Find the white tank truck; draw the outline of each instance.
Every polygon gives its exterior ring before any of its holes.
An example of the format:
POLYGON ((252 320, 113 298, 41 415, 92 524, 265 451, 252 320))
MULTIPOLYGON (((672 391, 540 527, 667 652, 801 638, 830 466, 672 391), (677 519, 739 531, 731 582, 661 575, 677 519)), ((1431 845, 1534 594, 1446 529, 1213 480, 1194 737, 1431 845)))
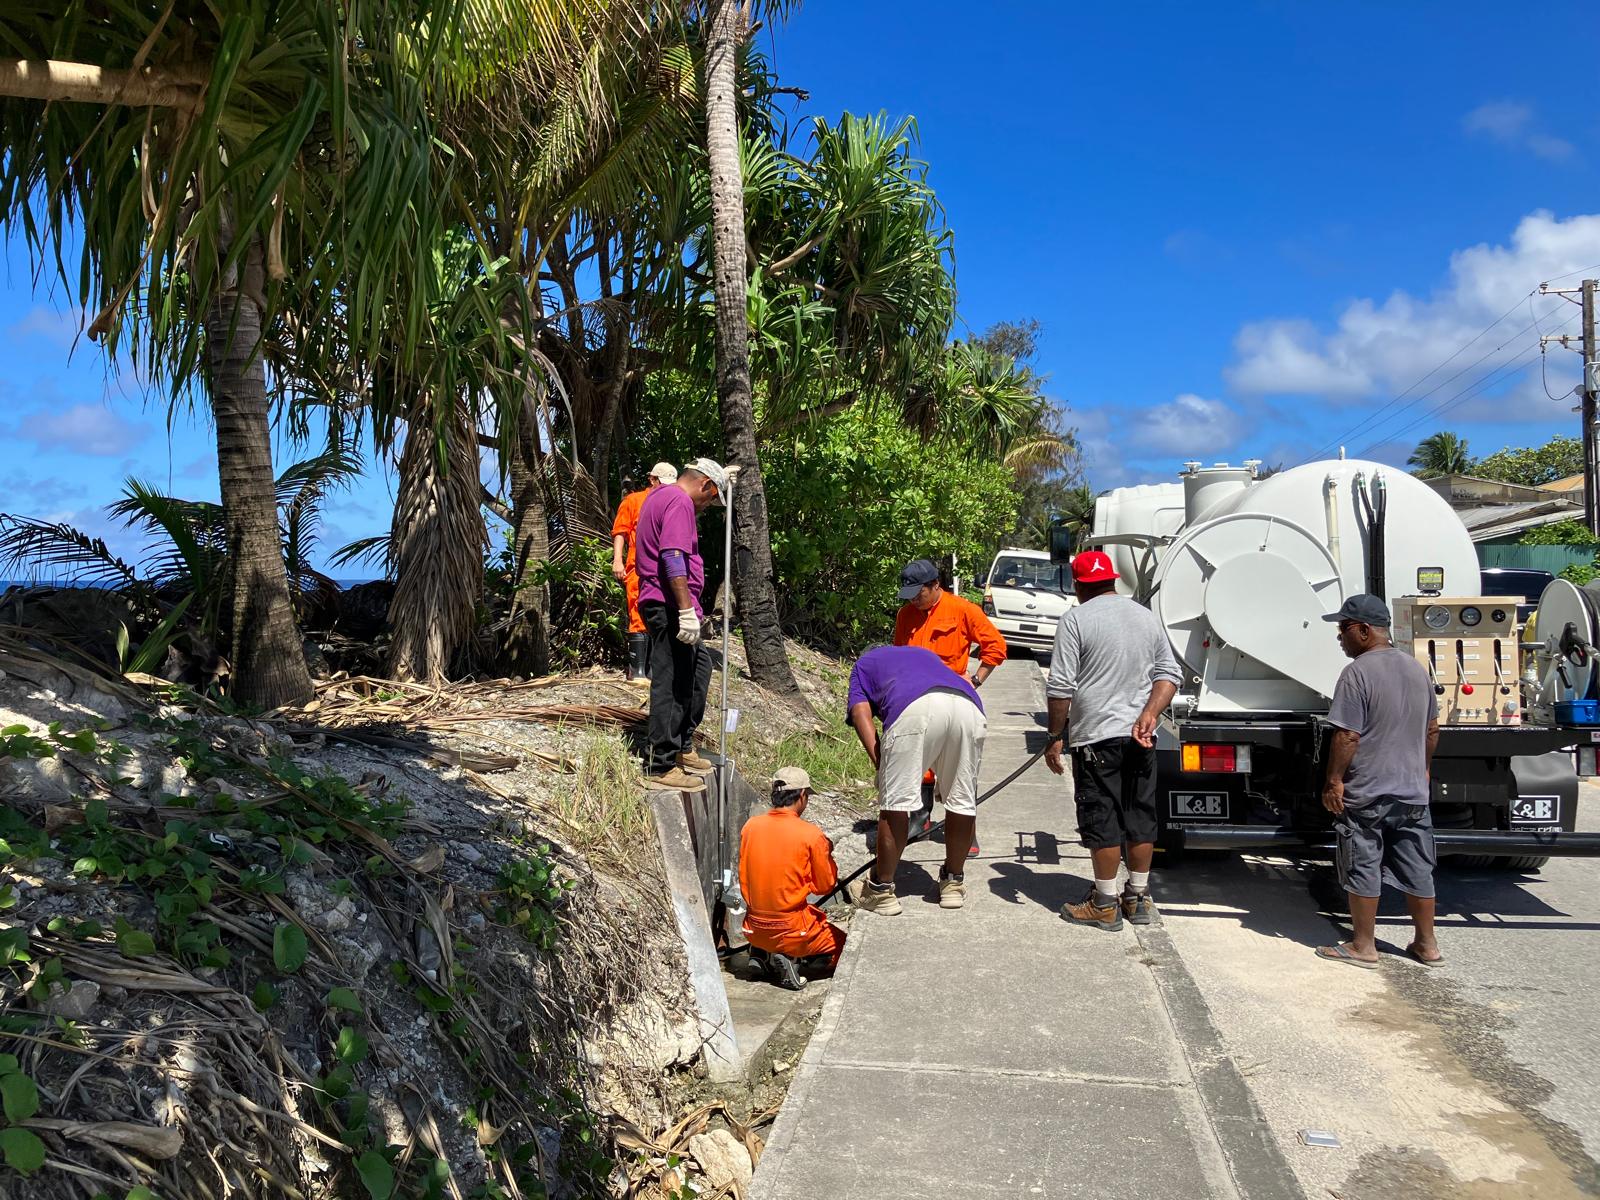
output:
MULTIPOLYGON (((1185 677, 1158 740, 1158 779, 1164 844, 1176 849, 1328 844, 1330 821, 1320 802, 1329 700, 1345 659, 1324 616, 1356 592, 1381 594, 1394 612, 1394 641, 1428 668, 1440 705, 1441 734, 1433 766, 1432 802, 1440 850, 1535 870, 1549 855, 1600 855, 1600 835, 1574 833, 1579 773, 1593 776, 1600 731, 1568 702, 1595 695, 1595 645, 1600 642, 1600 594, 1558 580, 1544 591, 1534 623, 1538 643, 1524 645, 1514 597, 1482 597, 1477 554, 1464 526, 1437 492, 1403 472, 1365 460, 1315 462, 1260 478, 1254 461, 1241 466, 1186 464, 1181 482, 1116 489, 1098 499, 1090 544, 1111 554, 1125 590, 1152 609, 1166 629, 1185 677)), ((1052 558, 1063 563, 1075 548, 1060 528, 1052 536, 1052 558)))

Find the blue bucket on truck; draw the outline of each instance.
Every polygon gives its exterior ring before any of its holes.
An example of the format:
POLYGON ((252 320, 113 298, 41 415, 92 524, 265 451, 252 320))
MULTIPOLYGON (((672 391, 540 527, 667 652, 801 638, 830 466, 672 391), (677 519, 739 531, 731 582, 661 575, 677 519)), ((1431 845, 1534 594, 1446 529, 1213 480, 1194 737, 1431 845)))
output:
POLYGON ((1555 705, 1555 716, 1558 723, 1563 725, 1590 726, 1600 725, 1600 700, 1574 700, 1572 701, 1558 701, 1555 705))

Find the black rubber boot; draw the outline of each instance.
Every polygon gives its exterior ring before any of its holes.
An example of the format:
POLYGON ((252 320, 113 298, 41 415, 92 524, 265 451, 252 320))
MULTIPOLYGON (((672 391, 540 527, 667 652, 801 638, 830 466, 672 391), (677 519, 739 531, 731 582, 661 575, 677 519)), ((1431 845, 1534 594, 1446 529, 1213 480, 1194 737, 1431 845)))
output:
POLYGON ((647 680, 649 676, 650 642, 648 633, 630 633, 627 640, 628 656, 628 679, 633 680, 647 680))

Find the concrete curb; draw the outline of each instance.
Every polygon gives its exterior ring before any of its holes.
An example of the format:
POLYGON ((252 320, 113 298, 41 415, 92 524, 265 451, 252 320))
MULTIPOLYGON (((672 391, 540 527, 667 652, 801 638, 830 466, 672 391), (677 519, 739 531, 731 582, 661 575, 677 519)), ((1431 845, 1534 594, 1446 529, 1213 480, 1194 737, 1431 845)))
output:
POLYGON ((752 1182, 750 1200, 759 1200, 774 1187, 796 1133, 800 1113, 813 1086, 839 1021, 864 944, 869 941, 872 922, 887 919, 870 915, 859 915, 851 923, 844 951, 837 966, 815 1030, 802 1056, 764 1149, 752 1182))
POLYGON ((1151 970, 1214 1135, 1241 1200, 1306 1200, 1305 1195, 1244 1079, 1226 1049, 1203 996, 1165 929, 1159 925, 1134 928, 1139 942, 1151 961, 1151 970))

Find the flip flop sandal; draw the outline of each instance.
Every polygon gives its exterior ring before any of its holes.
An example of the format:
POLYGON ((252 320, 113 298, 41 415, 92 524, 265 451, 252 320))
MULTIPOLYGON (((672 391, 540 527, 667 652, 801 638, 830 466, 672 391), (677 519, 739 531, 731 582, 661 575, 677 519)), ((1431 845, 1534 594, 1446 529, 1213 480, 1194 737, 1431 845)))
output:
POLYGON ((1405 952, 1410 959, 1424 967, 1435 968, 1444 965, 1445 961, 1443 956, 1433 959, 1423 958, 1417 951, 1414 945, 1408 945, 1405 952))
POLYGON ((1379 964, 1375 961, 1370 962, 1354 957, 1342 943, 1331 946, 1318 947, 1315 952, 1316 956, 1327 961, 1343 963, 1364 969, 1377 969, 1379 964))

